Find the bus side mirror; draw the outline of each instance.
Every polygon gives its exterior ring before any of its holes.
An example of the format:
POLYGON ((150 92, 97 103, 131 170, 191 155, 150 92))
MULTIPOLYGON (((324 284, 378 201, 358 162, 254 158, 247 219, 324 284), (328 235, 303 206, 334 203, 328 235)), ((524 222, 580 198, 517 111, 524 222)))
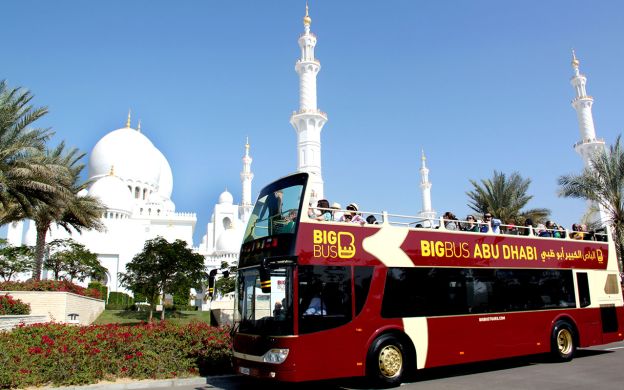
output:
POLYGON ((260 271, 260 281, 261 289, 262 293, 269 294, 271 293, 271 284, 270 273, 266 271, 268 270, 262 269, 260 271))
POLYGON ((216 269, 210 271, 208 279, 208 297, 211 298, 213 297, 215 282, 217 271, 216 269))

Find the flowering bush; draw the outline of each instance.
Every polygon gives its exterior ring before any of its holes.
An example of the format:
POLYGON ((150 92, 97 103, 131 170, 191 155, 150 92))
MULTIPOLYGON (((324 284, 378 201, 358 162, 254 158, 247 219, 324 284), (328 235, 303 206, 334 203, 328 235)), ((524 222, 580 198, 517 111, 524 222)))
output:
POLYGON ((15 299, 6 293, 5 295, 0 295, 0 315, 17 315, 30 314, 31 309, 29 304, 25 303, 18 299, 15 299))
POLYGON ((143 324, 136 326, 122 326, 117 324, 95 325, 85 327, 57 324, 41 324, 19 327, 10 332, 0 332, 0 388, 21 388, 30 386, 87 384, 124 377, 139 379, 152 378, 168 378, 210 373, 226 373, 230 371, 231 345, 229 329, 212 327, 205 323, 193 323, 186 325, 177 325, 166 322, 152 324, 143 324))
POLYGON ((0 282, 0 291, 61 291, 73 293, 84 296, 101 299, 101 294, 99 290, 94 288, 88 289, 77 285, 71 282, 64 280, 57 281, 49 280, 42 280, 40 281, 34 281, 18 282, 12 281, 0 282))

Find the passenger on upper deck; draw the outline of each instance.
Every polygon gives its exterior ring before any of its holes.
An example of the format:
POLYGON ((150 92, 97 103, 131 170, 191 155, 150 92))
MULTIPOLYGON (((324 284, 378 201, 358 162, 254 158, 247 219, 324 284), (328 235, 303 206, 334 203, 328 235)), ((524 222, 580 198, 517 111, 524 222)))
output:
POLYGON ((347 222, 358 223, 362 225, 366 224, 366 221, 361 215, 358 211, 358 207, 356 203, 350 203, 346 208, 347 212, 345 212, 340 221, 343 222, 347 222))
POLYGON ((512 220, 507 223, 504 233, 510 235, 518 235, 519 233, 517 226, 515 225, 515 221, 512 220))
POLYGON ((316 220, 323 221, 332 221, 333 217, 332 215, 332 211, 330 210, 330 206, 329 201, 325 199, 322 199, 317 202, 317 209, 320 214, 319 216, 315 217, 316 220))
POLYGON ((500 226, 501 222, 500 219, 493 218, 491 213, 487 212, 484 215, 484 220, 482 225, 480 231, 484 233, 489 231, 491 225, 492 231, 493 233, 498 234, 500 233, 500 226))
POLYGON ((525 220, 524 227, 519 229, 519 230, 521 233, 521 235, 528 236, 533 234, 533 222, 531 218, 528 218, 525 220))
POLYGON ((334 221, 339 221, 343 214, 344 213, 340 211, 342 207, 341 206, 339 203, 335 202, 331 205, 333 220, 334 221))
POLYGON ((448 211, 442 216, 443 220, 445 229, 450 230, 459 230, 459 228, 457 218, 454 214, 448 211))
POLYGON ((584 238, 585 233, 583 232, 582 227, 580 224, 573 224, 572 227, 573 232, 569 235, 572 239, 583 240, 584 238))
POLYGON ((464 231, 473 232, 478 232, 480 231, 479 227, 476 223, 476 219, 473 215, 469 215, 465 218, 467 223, 463 224, 462 230, 464 231))

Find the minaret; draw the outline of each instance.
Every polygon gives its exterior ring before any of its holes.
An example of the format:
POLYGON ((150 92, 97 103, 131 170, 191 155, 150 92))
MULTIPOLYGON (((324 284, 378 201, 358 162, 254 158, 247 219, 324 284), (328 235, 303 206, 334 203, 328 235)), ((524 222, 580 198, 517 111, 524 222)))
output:
POLYGON ((431 200, 431 183, 428 176, 429 170, 426 165, 426 158, 423 149, 421 159, 422 162, 420 171, 421 175, 421 181, 420 185, 422 193, 422 209, 418 216, 423 218, 434 219, 436 214, 436 212, 432 209, 431 200))
MULTIPOLYGON (((580 62, 576 57, 574 50, 572 52, 572 66, 574 74, 570 81, 575 90, 575 97, 571 103, 572 107, 576 110, 579 124, 580 140, 573 147, 583 160, 585 168, 591 168, 590 157, 598 152, 604 152, 605 141, 596 137, 592 112, 593 98, 586 93, 586 76, 580 73, 579 68, 580 62)), ((596 221, 600 220, 606 221, 605 215, 603 209, 597 205, 592 205, 589 201, 588 208, 599 209, 599 215, 592 215, 589 220, 596 221)))
POLYGON ((301 58, 296 62, 295 69, 299 76, 300 98, 300 106, 298 111, 293 112, 290 122, 297 132, 297 148, 298 172, 306 172, 310 174, 310 185, 313 191, 312 196, 317 199, 322 199, 324 191, 321 170, 321 131, 327 120, 327 114, 317 109, 317 98, 316 77, 320 69, 320 62, 314 57, 314 50, 317 40, 316 36, 310 32, 311 19, 308 12, 308 6, 306 2, 306 14, 303 19, 304 33, 298 38, 298 43, 301 49, 301 58))
POLYGON ((249 154, 250 145, 247 138, 245 146, 245 154, 242 159, 243 163, 243 169, 240 174, 242 185, 241 215, 242 222, 247 222, 248 218, 251 213, 253 208, 251 196, 251 186, 254 175, 251 171, 251 164, 253 160, 249 154))

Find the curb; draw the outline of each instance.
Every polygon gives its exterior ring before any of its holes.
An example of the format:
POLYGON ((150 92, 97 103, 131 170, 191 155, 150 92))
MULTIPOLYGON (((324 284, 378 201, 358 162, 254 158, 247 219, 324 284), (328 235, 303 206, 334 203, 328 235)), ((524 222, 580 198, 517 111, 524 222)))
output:
POLYGON ((164 388, 184 386, 206 386, 213 387, 208 382, 210 378, 219 379, 226 379, 234 377, 236 375, 224 375, 222 376, 198 377, 155 380, 139 380, 122 383, 114 383, 116 382, 85 385, 61 387, 47 387, 42 389, 57 390, 128 390, 137 389, 160 388, 164 388))

